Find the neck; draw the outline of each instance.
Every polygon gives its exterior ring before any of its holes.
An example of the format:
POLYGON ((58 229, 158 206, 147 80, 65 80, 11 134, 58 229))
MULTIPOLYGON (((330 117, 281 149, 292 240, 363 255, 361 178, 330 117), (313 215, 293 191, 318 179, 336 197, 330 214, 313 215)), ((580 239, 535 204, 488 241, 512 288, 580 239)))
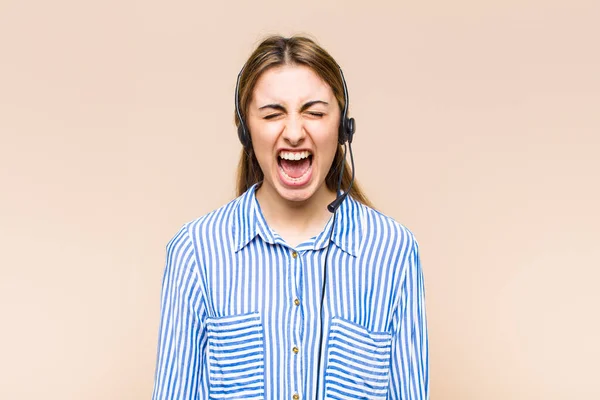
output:
POLYGON ((327 205, 336 198, 335 192, 329 190, 325 183, 308 199, 302 202, 285 200, 280 197, 276 190, 264 184, 256 190, 256 197, 268 225, 285 239, 287 237, 298 243, 302 241, 300 238, 307 239, 319 233, 323 228, 332 215, 327 209, 327 205))

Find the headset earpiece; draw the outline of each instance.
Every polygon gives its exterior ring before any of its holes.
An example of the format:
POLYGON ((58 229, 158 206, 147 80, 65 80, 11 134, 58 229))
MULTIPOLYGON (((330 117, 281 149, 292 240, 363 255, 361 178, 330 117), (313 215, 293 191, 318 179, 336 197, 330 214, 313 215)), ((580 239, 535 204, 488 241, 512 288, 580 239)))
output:
POLYGON ((240 121, 237 131, 238 129, 238 136, 240 141, 244 147, 245 148, 246 148, 250 147, 251 143, 251 138, 246 129, 243 120, 240 120, 240 121))
POLYGON ((350 118, 346 120, 346 129, 347 139, 349 143, 352 143, 354 132, 355 134, 356 127, 355 120, 354 118, 350 118))
POLYGON ((338 136, 338 142, 341 146, 342 145, 346 142, 346 126, 344 118, 342 116, 342 118, 340 121, 338 136))
POLYGON ((347 142, 352 143, 353 136, 356 128, 355 122, 354 118, 343 118, 341 121, 339 131, 339 136, 338 141, 340 145, 345 145, 343 144, 347 142))

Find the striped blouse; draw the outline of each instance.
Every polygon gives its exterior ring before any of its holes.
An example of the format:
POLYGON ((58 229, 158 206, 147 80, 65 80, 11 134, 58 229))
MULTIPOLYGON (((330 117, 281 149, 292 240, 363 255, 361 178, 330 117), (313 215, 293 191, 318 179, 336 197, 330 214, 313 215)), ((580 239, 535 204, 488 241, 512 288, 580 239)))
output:
POLYGON ((323 335, 320 370, 317 368, 321 321, 321 290, 324 260, 334 218, 331 218, 321 233, 295 247, 289 245, 267 225, 255 196, 256 184, 244 194, 218 209, 184 225, 168 243, 162 290, 158 351, 153 394, 153 400, 254 399, 383 399, 424 400, 429 398, 428 340, 424 296, 424 284, 417 243, 412 233, 404 226, 348 196, 338 209, 327 260, 327 281, 323 311, 323 335))

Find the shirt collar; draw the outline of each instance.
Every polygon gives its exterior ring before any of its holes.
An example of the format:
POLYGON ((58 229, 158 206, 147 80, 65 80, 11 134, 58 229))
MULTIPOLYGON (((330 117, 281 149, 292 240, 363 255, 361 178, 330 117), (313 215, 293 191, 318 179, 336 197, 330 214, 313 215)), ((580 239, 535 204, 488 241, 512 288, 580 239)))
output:
MULTIPOLYGON (((258 235, 263 241, 272 244, 277 242, 276 235, 267 224, 255 195, 259 183, 256 183, 239 197, 233 223, 236 242, 236 252, 244 247, 258 235)), ((355 257, 359 254, 365 223, 365 206, 348 195, 338 208, 332 240, 340 249, 355 257)), ((324 249, 327 245, 333 221, 333 213, 323 231, 313 238, 311 248, 315 250, 324 249)))
POLYGON ((250 187, 247 191, 240 196, 235 214, 234 223, 234 227, 236 242, 236 252, 243 248, 253 239, 258 235, 266 242, 271 244, 275 244, 275 238, 273 232, 268 226, 260 209, 260 206, 255 196, 256 189, 259 184, 258 182, 250 187))

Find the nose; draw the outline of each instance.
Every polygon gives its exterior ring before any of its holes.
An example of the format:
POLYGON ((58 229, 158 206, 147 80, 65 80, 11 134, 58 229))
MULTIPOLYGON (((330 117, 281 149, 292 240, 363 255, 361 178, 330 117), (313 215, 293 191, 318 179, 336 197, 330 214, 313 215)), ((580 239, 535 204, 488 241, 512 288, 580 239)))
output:
POLYGON ((290 145, 295 146, 300 145, 306 136, 306 133, 303 126, 302 119, 295 116, 290 116, 287 120, 282 136, 290 145))

